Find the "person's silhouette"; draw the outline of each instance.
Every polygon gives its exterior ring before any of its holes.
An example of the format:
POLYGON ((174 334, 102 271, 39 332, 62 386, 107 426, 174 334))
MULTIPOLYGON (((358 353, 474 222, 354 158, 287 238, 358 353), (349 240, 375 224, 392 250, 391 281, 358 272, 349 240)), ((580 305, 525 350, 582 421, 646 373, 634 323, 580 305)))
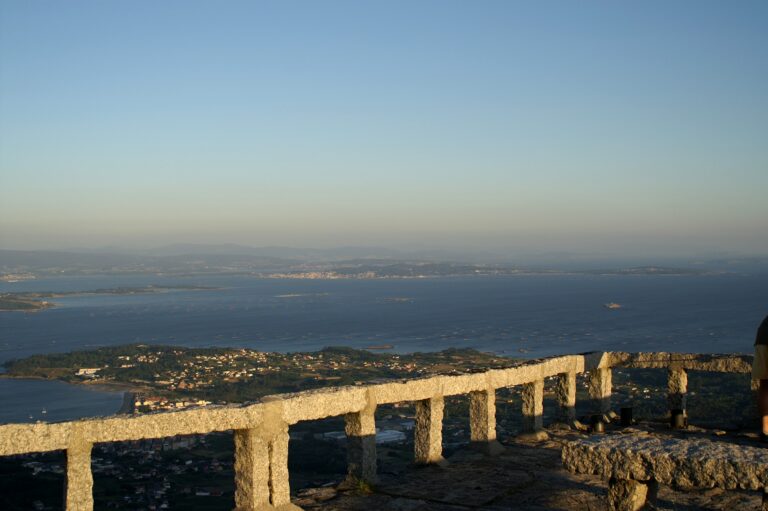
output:
POLYGON ((760 437, 762 441, 768 441, 768 315, 759 326, 757 333, 755 343, 755 353, 752 374, 753 379, 759 380, 758 401, 758 408, 761 419, 761 432, 760 437))

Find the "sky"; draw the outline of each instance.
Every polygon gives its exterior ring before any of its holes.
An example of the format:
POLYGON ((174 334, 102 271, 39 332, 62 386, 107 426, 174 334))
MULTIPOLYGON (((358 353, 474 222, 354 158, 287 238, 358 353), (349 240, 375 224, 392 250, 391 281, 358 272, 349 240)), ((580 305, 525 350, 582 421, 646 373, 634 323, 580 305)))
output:
POLYGON ((586 257, 634 255, 691 257, 768 254, 768 3, 764 1, 426 1, 132 1, 128 2, 0 0, 0 248, 53 249, 89 246, 145 247, 176 243, 226 243, 326 247, 346 245, 483 250, 511 253, 578 253, 586 257))

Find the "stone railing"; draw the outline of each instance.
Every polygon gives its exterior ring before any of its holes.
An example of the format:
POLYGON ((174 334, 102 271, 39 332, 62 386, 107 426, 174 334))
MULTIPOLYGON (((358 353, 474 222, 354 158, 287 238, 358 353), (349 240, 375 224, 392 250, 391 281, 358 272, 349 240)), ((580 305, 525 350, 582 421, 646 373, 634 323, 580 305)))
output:
POLYGON ((349 475, 368 481, 376 481, 375 409, 379 405, 415 401, 416 415, 414 434, 415 463, 428 464, 442 461, 442 423, 445 397, 469 394, 470 441, 490 450, 496 449, 496 389, 522 385, 523 428, 528 432, 543 428, 544 378, 556 377, 555 393, 561 420, 568 421, 575 419, 576 376, 586 372, 590 397, 595 412, 608 412, 611 406, 612 367, 668 369, 669 409, 684 409, 688 370, 745 373, 751 372, 752 356, 606 352, 562 356, 525 362, 513 367, 459 375, 443 375, 360 386, 335 387, 266 397, 257 403, 237 406, 215 406, 135 416, 121 416, 56 423, 12 424, 0 426, 0 456, 61 450, 66 450, 66 510, 93 510, 91 455, 93 444, 234 430, 235 503, 238 510, 295 509, 290 500, 288 469, 289 426, 296 423, 344 415, 348 442, 349 475))

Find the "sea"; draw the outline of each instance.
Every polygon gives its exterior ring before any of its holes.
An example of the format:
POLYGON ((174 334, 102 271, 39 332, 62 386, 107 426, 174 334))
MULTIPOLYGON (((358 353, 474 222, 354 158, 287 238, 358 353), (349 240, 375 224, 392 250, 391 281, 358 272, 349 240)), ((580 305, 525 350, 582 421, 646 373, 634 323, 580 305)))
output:
MULTIPOLYGON (((316 280, 266 279, 247 276, 188 276, 136 275, 64 276, 0 284, 0 292, 43 291, 83 291, 117 287, 170 286, 203 286, 214 288, 201 290, 180 289, 148 294, 110 294, 76 295, 53 299, 57 307, 33 313, 0 312, 0 362, 41 353, 64 352, 130 343, 177 345, 193 347, 245 347, 257 350, 287 352, 318 350, 330 345, 363 348, 388 346, 391 352, 437 351, 453 347, 469 347, 506 356, 530 358, 601 350, 751 353, 757 327, 768 312, 768 274, 658 275, 614 275, 548 274, 532 275, 365 280, 316 280), (622 308, 608 309, 604 304, 619 303, 622 308)), ((0 379, 0 423, 55 421, 114 414, 122 405, 122 392, 52 381, 0 379)))

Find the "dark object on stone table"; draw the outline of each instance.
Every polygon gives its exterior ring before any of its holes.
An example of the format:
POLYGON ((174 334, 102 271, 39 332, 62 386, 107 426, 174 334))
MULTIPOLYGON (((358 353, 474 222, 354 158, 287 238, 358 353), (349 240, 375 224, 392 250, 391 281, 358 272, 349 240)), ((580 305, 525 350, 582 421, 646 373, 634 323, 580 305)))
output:
POLYGON ((627 427, 632 425, 633 421, 633 411, 632 407, 621 407, 620 412, 621 421, 620 423, 622 427, 627 427))
POLYGON ((687 429, 687 418, 683 409, 671 409, 670 425, 672 429, 687 429))
POLYGON ((591 416, 590 429, 591 433, 605 433, 605 424, 603 420, 603 416, 599 414, 591 416))

